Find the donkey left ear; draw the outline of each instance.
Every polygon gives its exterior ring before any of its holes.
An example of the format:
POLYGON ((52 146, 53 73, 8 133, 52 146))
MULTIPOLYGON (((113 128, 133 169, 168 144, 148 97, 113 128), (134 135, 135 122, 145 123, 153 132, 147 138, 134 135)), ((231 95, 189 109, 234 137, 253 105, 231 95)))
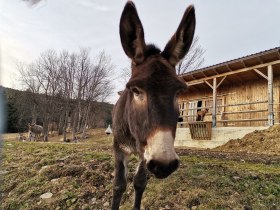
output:
POLYGON ((190 5, 186 10, 176 32, 172 37, 161 54, 164 57, 168 60, 171 65, 175 67, 178 62, 186 55, 192 43, 193 38, 195 30, 195 23, 196 25, 195 16, 195 10, 193 6, 194 5, 190 5))
POLYGON ((127 56, 132 59, 133 63, 138 64, 142 63, 145 59, 144 54, 145 46, 146 46, 144 38, 144 32, 142 24, 140 20, 135 6, 133 2, 129 1, 128 1, 125 6, 121 16, 119 28, 120 32, 120 35, 122 46, 127 56))

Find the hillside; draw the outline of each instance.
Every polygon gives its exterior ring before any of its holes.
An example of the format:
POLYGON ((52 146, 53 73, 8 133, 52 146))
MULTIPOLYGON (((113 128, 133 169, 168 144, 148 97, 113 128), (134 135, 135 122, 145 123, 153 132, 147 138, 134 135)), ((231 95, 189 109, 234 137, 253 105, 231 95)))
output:
MULTIPOLYGON (((33 93, 27 90, 23 91, 4 87, 0 86, 1 91, 5 102, 5 106, 7 119, 7 123, 6 132, 11 133, 23 132, 27 130, 27 124, 35 120, 38 124, 43 125, 43 118, 47 113, 49 116, 49 122, 55 122, 58 124, 63 121, 65 121, 64 117, 65 113, 65 102, 64 98, 59 95, 52 97, 47 97, 41 94, 33 93), (49 108, 48 105, 52 105, 52 109, 44 113, 41 112, 45 107, 49 108), (53 101, 51 104, 45 100, 53 101)), ((80 121, 81 125, 85 120, 86 113, 85 115, 86 109, 89 113, 89 118, 88 122, 89 126, 93 128, 98 127, 104 127, 111 123, 111 113, 114 105, 104 102, 92 101, 90 109, 88 111, 88 101, 83 100, 80 102, 81 106, 81 113, 82 117, 80 121)), ((72 123, 75 117, 74 114, 78 112, 77 109, 77 103, 75 99, 72 99, 69 103, 69 108, 68 112, 72 123)))

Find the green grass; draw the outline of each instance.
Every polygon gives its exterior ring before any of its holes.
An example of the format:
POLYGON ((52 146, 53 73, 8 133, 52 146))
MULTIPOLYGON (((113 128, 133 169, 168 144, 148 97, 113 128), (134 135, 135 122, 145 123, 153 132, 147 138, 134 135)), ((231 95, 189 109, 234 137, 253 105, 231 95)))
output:
MULTIPOLYGON (((54 209, 58 207, 62 209, 108 209, 106 202, 110 202, 112 194, 113 166, 113 156, 110 148, 111 140, 104 135, 98 134, 82 143, 72 144, 53 142, 48 143, 34 142, 19 142, 12 140, 4 141, 4 151, 2 164, 0 170, 8 172, 2 176, 0 209, 54 209), (43 201, 39 196, 47 192, 53 193, 52 198, 43 201)), ((150 175, 147 187, 143 197, 142 209, 156 210, 162 208, 179 210, 190 209, 268 209, 277 209, 280 205, 280 164, 276 163, 268 165, 264 164, 191 156, 181 156, 180 168, 165 180, 159 180, 150 175)), ((129 184, 123 197, 121 210, 131 209, 134 196, 133 188, 131 183, 134 171, 137 165, 137 158, 132 155, 129 173, 129 184)))

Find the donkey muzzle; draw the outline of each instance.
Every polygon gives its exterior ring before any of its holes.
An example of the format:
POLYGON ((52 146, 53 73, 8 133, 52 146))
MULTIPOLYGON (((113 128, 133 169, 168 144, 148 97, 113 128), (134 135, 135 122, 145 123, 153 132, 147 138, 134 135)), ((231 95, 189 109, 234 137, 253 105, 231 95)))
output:
POLYGON ((167 164, 165 164, 156 160, 151 160, 147 163, 147 167, 149 171, 153 173, 156 177, 157 178, 162 179, 167 177, 177 169, 179 165, 179 160, 175 159, 167 164))
POLYGON ((171 131, 165 131, 159 130, 147 139, 147 145, 145 149, 144 156, 148 170, 154 174, 157 178, 165 178, 167 177, 178 168, 179 164, 179 160, 178 156, 175 151, 174 146, 174 138, 171 131))

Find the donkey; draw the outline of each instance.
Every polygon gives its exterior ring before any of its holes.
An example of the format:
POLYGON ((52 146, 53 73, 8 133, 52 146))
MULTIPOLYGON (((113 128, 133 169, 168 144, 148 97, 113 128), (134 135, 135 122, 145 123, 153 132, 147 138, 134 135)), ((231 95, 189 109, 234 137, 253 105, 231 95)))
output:
POLYGON ((204 121, 204 116, 205 118, 206 113, 208 113, 209 109, 206 109, 202 110, 201 112, 201 110, 197 112, 197 116, 196 121, 204 121))
POLYGON ((176 64, 185 56, 189 49, 193 39, 195 28, 195 11, 193 6, 189 6, 185 12, 177 30, 165 47, 162 52, 156 47, 150 44, 146 45, 144 38, 144 31, 135 6, 133 2, 129 1, 126 4, 122 13, 119 26, 121 43, 124 51, 131 60, 132 75, 114 108, 113 113, 113 133, 114 137, 113 146, 115 162, 114 182, 112 204, 112 210, 119 209, 122 195, 126 189, 127 181, 127 164, 129 155, 133 153, 139 157, 139 162, 133 182, 135 193, 134 204, 133 209, 140 209, 142 196, 146 186, 147 180, 146 174, 148 169, 157 178, 163 179, 167 177, 179 167, 179 159, 174 148, 174 141, 179 112, 176 96, 180 91, 185 91, 187 87, 185 82, 177 76, 175 69, 176 64))
POLYGON ((29 140, 31 140, 35 135, 35 139, 38 140, 40 136, 43 132, 43 127, 40 125, 36 125, 35 123, 29 124, 31 123, 28 123, 29 133, 29 137, 30 135, 29 140))

